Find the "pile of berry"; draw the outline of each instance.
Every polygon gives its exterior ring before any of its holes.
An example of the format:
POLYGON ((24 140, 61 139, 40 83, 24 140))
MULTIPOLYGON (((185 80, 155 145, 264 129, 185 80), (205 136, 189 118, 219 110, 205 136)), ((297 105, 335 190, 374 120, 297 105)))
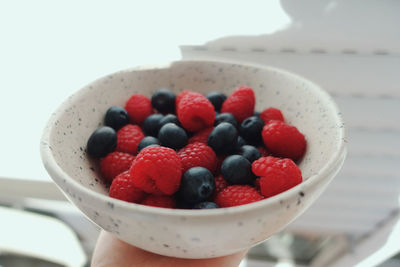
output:
POLYGON ((212 92, 206 95, 191 91, 184 91, 177 95, 167 89, 160 89, 152 95, 151 99, 141 94, 134 94, 127 101, 124 108, 117 106, 110 107, 105 114, 105 125, 97 129, 90 137, 87 144, 87 151, 90 156, 99 159, 100 173, 106 184, 110 184, 109 193, 111 197, 130 202, 159 207, 170 208, 201 209, 237 206, 261 200, 278 194, 302 182, 301 172, 295 162, 303 156, 306 148, 306 141, 304 136, 297 128, 286 123, 280 110, 270 107, 260 113, 254 112, 255 96, 252 89, 242 86, 233 91, 230 97, 218 92, 212 92))

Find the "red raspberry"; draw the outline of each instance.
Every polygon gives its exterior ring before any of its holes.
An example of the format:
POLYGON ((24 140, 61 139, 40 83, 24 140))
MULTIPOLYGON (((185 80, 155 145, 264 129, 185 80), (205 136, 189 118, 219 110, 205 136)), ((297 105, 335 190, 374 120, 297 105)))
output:
POLYGON ((143 148, 137 156, 130 170, 131 175, 134 183, 137 187, 148 193, 162 192, 163 194, 170 195, 174 194, 179 188, 182 172, 182 167, 180 159, 176 152, 172 149, 160 146, 156 147, 150 147, 143 148))
POLYGON ((263 156, 261 157, 266 157, 270 155, 270 154, 266 148, 261 146, 257 148, 261 154, 263 156))
POLYGON ((177 104, 174 106, 178 107, 180 101, 186 94, 191 93, 193 93, 191 92, 193 91, 185 90, 181 92, 177 95, 175 102, 177 104))
POLYGON ((151 104, 151 100, 146 96, 141 94, 133 94, 128 100, 125 105, 125 108, 129 115, 130 119, 131 122, 135 124, 142 124, 145 119, 146 118, 151 114, 153 109, 151 104))
POLYGON ((198 142, 206 144, 208 143, 208 137, 214 128, 215 127, 212 127, 204 129, 199 132, 198 132, 190 138, 189 137, 188 144, 198 142))
POLYGON ((137 151, 137 148, 139 143, 145 136, 140 127, 136 125, 134 125, 128 124, 117 131, 117 145, 115 150, 118 151, 133 154, 131 155, 136 155, 137 151))
POLYGON ((215 177, 215 193, 219 193, 220 192, 224 189, 229 186, 228 182, 224 179, 222 175, 220 175, 215 177))
POLYGON ((284 122, 284 118, 281 111, 278 109, 271 107, 266 109, 260 113, 260 117, 264 122, 266 125, 269 121, 273 120, 277 120, 282 121, 284 122))
POLYGON ((223 103, 221 110, 221 113, 232 113, 235 117, 239 124, 248 117, 252 116, 254 112, 255 102, 255 97, 254 93, 252 89, 248 87, 241 86, 234 91, 223 103))
POLYGON ((135 157, 132 155, 127 153, 121 152, 111 152, 103 158, 101 159, 100 164, 100 172, 102 176, 107 182, 111 182, 116 176, 125 171, 129 170, 135 157))
POLYGON ((215 171, 217 163, 216 155, 212 148, 202 143, 196 142, 192 144, 189 144, 177 152, 180 158, 182 166, 182 173, 186 172, 189 169, 193 167, 203 167, 207 169, 211 172, 215 171))
POLYGON ((112 182, 109 192, 109 196, 118 199, 129 202, 138 203, 145 197, 145 193, 141 190, 133 185, 133 183, 128 170, 116 176, 115 178, 112 182))
POLYGON ((227 156, 228 155, 217 155, 217 164, 215 174, 220 174, 221 170, 221 167, 223 162, 227 156))
POLYGON ((213 126, 215 118, 215 112, 214 107, 211 103, 206 97, 199 93, 193 92, 187 92, 180 100, 177 107, 177 115, 179 120, 184 128, 189 131, 195 132, 205 128, 213 126))
POLYGON ((260 188, 261 194, 265 197, 270 197, 276 195, 289 189, 293 187, 302 182, 302 176, 301 171, 295 163, 290 159, 279 159, 275 158, 275 162, 269 161, 270 165, 264 170, 262 175, 260 179, 260 188))
POLYGON ((254 188, 248 185, 231 185, 222 190, 220 193, 218 193, 215 199, 215 203, 220 207, 224 208, 225 207, 229 207, 242 205, 262 200, 263 196, 254 188))
POLYGON ((274 155, 279 157, 290 158, 294 160, 298 160, 304 155, 306 147, 306 142, 305 138, 303 134, 299 132, 297 128, 282 121, 273 120, 264 126, 262 133, 262 137, 265 145, 268 150, 274 155))
POLYGON ((257 176, 264 176, 265 171, 266 173, 267 168, 273 166, 278 160, 279 162, 279 158, 274 157, 270 156, 266 156, 268 157, 262 157, 256 160, 252 163, 252 172, 257 176))
POLYGON ((150 195, 149 195, 140 203, 143 205, 151 206, 155 207, 168 208, 174 209, 176 206, 175 200, 170 196, 150 195))

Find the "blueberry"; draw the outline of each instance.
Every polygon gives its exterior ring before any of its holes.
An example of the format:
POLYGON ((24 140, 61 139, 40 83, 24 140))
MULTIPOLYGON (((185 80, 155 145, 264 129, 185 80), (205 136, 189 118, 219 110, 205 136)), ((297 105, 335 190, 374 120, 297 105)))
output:
POLYGON ((241 155, 247 159, 251 163, 256 160, 263 156, 262 155, 260 151, 255 147, 250 145, 243 145, 245 146, 241 146, 238 151, 238 154, 241 155))
POLYGON ((251 163, 244 157, 240 155, 231 155, 226 158, 223 162, 221 167, 221 171, 222 175, 226 181, 230 184, 249 184, 253 179, 253 175, 251 171, 251 163))
POLYGON ((247 143, 243 137, 239 136, 238 135, 237 142, 235 148, 235 152, 239 150, 242 146, 247 145, 247 143))
POLYGON ((139 152, 144 148, 149 146, 152 145, 159 145, 159 140, 156 138, 152 136, 146 136, 139 142, 137 150, 139 152))
POLYGON ((259 117, 255 116, 253 116, 246 118, 241 124, 239 129, 240 133, 240 134, 249 144, 257 146, 261 144, 262 144, 262 138, 261 134, 264 124, 264 122, 259 117))
POLYGON ((181 124, 178 119, 176 115, 170 114, 166 115, 160 120, 160 128, 164 125, 168 123, 173 123, 180 127, 182 127, 181 124))
POLYGON ((170 113, 174 113, 175 111, 175 101, 176 97, 174 93, 168 89, 164 88, 158 90, 152 95, 151 100, 152 106, 160 112, 164 114, 170 113))
POLYGON ((158 137, 159 140, 161 145, 164 146, 177 150, 186 146, 188 141, 188 137, 184 129, 180 127, 173 123, 168 123, 161 127, 161 128, 159 132, 158 137))
POLYGON ((146 135, 155 136, 157 136, 160 128, 160 121, 165 117, 161 114, 152 114, 145 119, 143 123, 143 129, 146 135))
POLYGON ((258 111, 254 112, 253 116, 260 117, 260 112, 256 112, 258 111))
POLYGON ((237 121, 233 115, 234 114, 228 113, 221 113, 217 115, 216 114, 214 125, 216 126, 222 122, 226 122, 230 123, 237 128, 238 124, 237 121))
POLYGON ((190 204, 194 204, 206 201, 210 197, 211 197, 215 189, 215 182, 213 174, 207 169, 202 167, 193 167, 188 170, 184 173, 182 177, 180 186, 179 191, 180 198, 185 202, 190 204))
POLYGON ((235 147, 237 141, 238 135, 237 129, 231 124, 226 122, 222 122, 213 129, 208 138, 208 140, 207 144, 214 150, 216 154, 225 154, 232 150, 233 147, 235 147))
POLYGON ((107 111, 105 117, 105 125, 110 127, 117 131, 118 130, 129 123, 130 119, 127 111, 123 108, 119 106, 111 106, 107 111))
POLYGON ((114 151, 116 147, 117 141, 117 136, 116 131, 112 128, 108 126, 102 126, 94 131, 89 138, 87 144, 87 150, 88 154, 94 157, 98 158, 106 156, 109 153, 114 151))
POLYGON ((219 208, 219 207, 216 203, 212 202, 200 202, 202 203, 195 204, 193 207, 193 209, 210 209, 219 208))
POLYGON ((206 97, 213 105, 215 109, 215 111, 220 111, 221 107, 223 103, 226 99, 228 97, 224 94, 219 92, 211 92, 207 94, 206 97))

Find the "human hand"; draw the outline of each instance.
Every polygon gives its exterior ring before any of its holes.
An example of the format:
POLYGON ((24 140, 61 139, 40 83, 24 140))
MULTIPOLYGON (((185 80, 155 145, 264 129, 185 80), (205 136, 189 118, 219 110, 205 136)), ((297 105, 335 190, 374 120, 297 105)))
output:
POLYGON ((154 267, 179 267, 184 266, 197 267, 201 267, 205 266, 210 267, 229 267, 238 266, 247 253, 247 251, 240 252, 232 255, 209 259, 188 259, 174 258, 155 254, 132 246, 118 239, 112 235, 104 231, 101 230, 92 259, 91 266, 96 267, 109 267, 114 266, 123 267, 127 266, 154 267))

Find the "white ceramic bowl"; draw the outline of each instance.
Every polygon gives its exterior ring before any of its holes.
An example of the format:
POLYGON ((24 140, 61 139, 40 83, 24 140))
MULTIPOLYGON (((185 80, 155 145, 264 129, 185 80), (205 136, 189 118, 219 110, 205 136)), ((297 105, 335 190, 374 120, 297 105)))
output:
POLYGON ((337 173, 343 164, 346 153, 344 138, 344 127, 339 111, 330 96, 316 85, 303 78, 285 71, 270 67, 251 65, 243 65, 226 62, 192 61, 178 61, 165 66, 136 68, 122 71, 96 80, 67 99, 51 117, 45 130, 41 142, 41 154, 44 165, 50 175, 69 200, 75 204, 88 218, 100 227, 128 243, 152 252, 169 256, 185 258, 207 258, 231 254, 258 244, 279 231, 301 214, 317 199, 337 173), (256 95, 256 110, 260 111, 264 108, 273 106, 282 110, 287 122, 295 126, 306 135, 307 149, 306 154, 300 165, 304 179, 301 184, 279 195, 254 203, 236 207, 211 210, 178 210, 157 208, 124 202, 107 196, 107 190, 99 177, 96 162, 89 158, 85 152, 86 143, 90 135, 98 126, 102 125, 105 112, 112 105, 122 105, 133 93, 142 93, 150 96, 156 90, 162 87, 168 87, 176 93, 188 89, 204 93, 215 90, 228 94, 239 85, 245 85, 253 88, 256 95))

